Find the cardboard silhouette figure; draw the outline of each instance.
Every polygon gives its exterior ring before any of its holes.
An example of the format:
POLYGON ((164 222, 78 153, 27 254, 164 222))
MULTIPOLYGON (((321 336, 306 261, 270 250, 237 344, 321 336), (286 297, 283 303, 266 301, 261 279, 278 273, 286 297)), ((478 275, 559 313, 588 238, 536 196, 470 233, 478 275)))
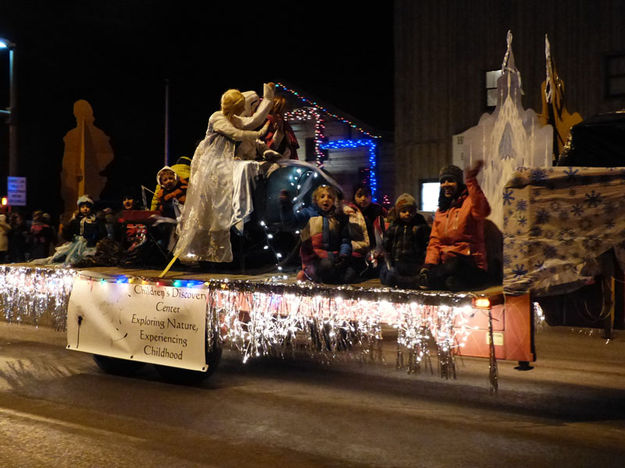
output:
POLYGON ((501 231, 512 202, 504 192, 504 186, 519 167, 532 167, 547 168, 552 167, 553 130, 551 126, 542 124, 533 110, 523 108, 521 100, 522 91, 520 71, 516 68, 512 47, 512 34, 508 30, 507 39, 507 48, 502 65, 502 74, 497 82, 498 101, 494 112, 482 114, 477 126, 472 127, 463 133, 463 152, 469 156, 468 161, 469 165, 480 159, 485 162, 484 170, 478 175, 478 181, 491 206, 490 219, 501 231))
POLYGON ((102 175, 103 171, 113 159, 114 155, 107 135, 94 125, 94 116, 92 106, 85 100, 79 100, 74 103, 73 113, 76 119, 76 127, 72 129, 65 135, 64 140, 65 145, 61 178, 61 194, 64 201, 64 219, 68 219, 76 209, 77 199, 84 194, 90 194, 94 199, 98 199, 106 183, 106 177, 102 175))

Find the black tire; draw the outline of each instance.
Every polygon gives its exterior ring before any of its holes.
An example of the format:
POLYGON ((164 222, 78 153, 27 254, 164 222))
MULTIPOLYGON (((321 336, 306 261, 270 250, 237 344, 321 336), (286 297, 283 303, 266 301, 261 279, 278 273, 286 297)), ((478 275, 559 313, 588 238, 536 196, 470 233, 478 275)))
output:
POLYGON ((223 349, 215 347, 211 352, 206 354, 206 362, 208 367, 206 371, 196 371, 161 365, 155 365, 155 367, 162 379, 168 382, 185 385, 194 385, 199 384, 211 376, 216 369, 220 361, 223 349))
POLYGON ((100 369, 107 373, 122 376, 128 376, 132 375, 142 368, 146 364, 142 362, 123 359, 94 354, 93 358, 100 369))

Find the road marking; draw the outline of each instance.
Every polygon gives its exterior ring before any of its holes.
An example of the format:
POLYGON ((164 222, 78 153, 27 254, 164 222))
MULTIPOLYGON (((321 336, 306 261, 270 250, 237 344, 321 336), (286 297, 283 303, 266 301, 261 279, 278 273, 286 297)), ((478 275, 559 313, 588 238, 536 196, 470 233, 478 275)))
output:
POLYGON ((27 419, 36 422, 45 423, 70 429, 79 430, 85 432, 90 432, 94 434, 121 437, 125 440, 131 440, 137 442, 144 442, 146 439, 103 429, 100 429, 61 420, 10 409, 4 408, 0 408, 0 415, 12 416, 15 418, 27 419))

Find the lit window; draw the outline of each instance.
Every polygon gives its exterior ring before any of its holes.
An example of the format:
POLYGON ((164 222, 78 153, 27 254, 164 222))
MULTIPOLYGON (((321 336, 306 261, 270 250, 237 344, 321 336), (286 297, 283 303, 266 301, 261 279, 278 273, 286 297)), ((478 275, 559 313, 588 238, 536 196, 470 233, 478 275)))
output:
POLYGON ((495 107, 497 104, 497 81, 502 74, 501 70, 495 70, 491 71, 486 71, 486 107, 495 107))
POLYGON ((440 183, 437 181, 424 181, 420 183, 420 211, 429 212, 435 212, 438 207, 438 202, 440 187, 440 183))

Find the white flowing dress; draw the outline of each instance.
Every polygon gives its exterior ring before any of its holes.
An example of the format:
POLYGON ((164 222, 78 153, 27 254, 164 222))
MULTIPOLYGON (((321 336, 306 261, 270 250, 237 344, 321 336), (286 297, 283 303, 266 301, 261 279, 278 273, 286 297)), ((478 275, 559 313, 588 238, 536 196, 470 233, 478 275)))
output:
POLYGON ((235 160, 235 154, 238 145, 250 148, 259 137, 261 132, 241 129, 234 126, 219 110, 210 117, 205 139, 198 145, 191 163, 191 172, 186 199, 178 229, 179 236, 174 253, 183 262, 205 261, 216 262, 231 262, 233 258, 230 237, 231 226, 241 227, 253 210, 252 193, 254 179, 259 171, 259 164, 255 161, 235 160))

